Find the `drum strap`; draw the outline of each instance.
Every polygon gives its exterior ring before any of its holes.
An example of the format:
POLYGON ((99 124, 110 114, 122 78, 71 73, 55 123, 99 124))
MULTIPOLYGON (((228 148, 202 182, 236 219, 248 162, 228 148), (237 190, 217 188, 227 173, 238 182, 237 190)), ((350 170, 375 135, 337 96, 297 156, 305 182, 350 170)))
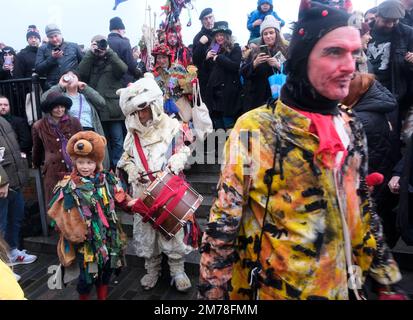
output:
POLYGON ((146 171, 151 182, 155 181, 155 179, 151 172, 150 171, 148 163, 141 144, 139 136, 135 132, 134 137, 135 145, 142 164, 145 170, 146 171))

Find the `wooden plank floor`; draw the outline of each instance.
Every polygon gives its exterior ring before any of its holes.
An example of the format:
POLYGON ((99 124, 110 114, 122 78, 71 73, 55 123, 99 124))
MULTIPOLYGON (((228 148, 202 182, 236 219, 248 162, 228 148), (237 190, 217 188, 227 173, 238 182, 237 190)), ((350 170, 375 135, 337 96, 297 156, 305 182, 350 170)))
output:
MULTIPOLYGON (((145 291, 141 288, 140 279, 145 273, 143 265, 136 265, 125 267, 118 277, 112 276, 111 282, 109 286, 109 294, 108 299, 113 300, 195 300, 197 293, 198 273, 191 270, 197 268, 188 268, 187 273, 190 278, 192 283, 192 287, 190 291, 186 293, 180 293, 174 288, 170 286, 170 278, 166 262, 163 265, 163 273, 156 287, 150 291, 145 291)), ((24 292, 27 299, 32 300, 78 300, 78 295, 76 289, 77 280, 73 281, 61 290, 50 290, 47 283, 50 276, 48 273, 48 267, 59 264, 56 256, 48 254, 39 254, 32 252, 38 256, 37 262, 27 265, 19 265, 14 267, 14 272, 21 276, 20 284, 24 292)), ((96 294, 94 289, 91 295, 91 299, 96 299, 96 294)))

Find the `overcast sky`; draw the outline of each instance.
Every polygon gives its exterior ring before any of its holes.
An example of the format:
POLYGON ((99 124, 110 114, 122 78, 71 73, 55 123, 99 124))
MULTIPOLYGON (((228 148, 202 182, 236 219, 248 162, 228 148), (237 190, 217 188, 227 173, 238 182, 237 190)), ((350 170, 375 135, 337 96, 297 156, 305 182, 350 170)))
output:
MULTIPOLYGON (((149 23, 149 15, 145 8, 148 2, 152 8, 152 25, 154 21, 154 12, 157 12, 157 26, 165 17, 160 8, 167 0, 129 0, 119 5, 117 10, 113 11, 114 0, 39 0, 35 1, 19 0, 7 1, 7 15, 3 9, 2 22, 3 27, 0 33, 0 41, 12 46, 19 51, 26 45, 25 36, 28 24, 36 24, 40 30, 43 38, 45 25, 53 22, 59 25, 66 40, 79 43, 88 46, 92 37, 98 34, 108 34, 109 20, 116 15, 122 18, 126 26, 127 36, 131 39, 132 46, 137 44, 142 34, 141 30, 144 23, 149 23)), ((239 44, 245 44, 250 36, 246 28, 247 14, 256 8, 257 0, 193 0, 194 10, 189 11, 192 18, 192 28, 185 27, 189 20, 189 13, 185 9, 180 16, 183 27, 183 36, 185 44, 191 44, 194 36, 200 29, 199 13, 206 7, 210 7, 214 9, 216 20, 227 20, 239 44)), ((274 0, 275 8, 280 17, 289 22, 296 21, 300 0, 274 0)), ((365 11, 375 5, 376 0, 353 0, 353 5, 357 10, 365 11)), ((283 28, 283 32, 288 32, 288 24, 283 28)), ((378 4, 384 0, 378 0, 378 4)))

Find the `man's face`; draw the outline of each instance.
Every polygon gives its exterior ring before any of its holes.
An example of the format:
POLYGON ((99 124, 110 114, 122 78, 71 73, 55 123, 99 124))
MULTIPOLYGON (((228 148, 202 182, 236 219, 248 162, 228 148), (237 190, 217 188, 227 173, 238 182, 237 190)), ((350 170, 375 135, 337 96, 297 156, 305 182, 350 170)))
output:
POLYGON ((350 83, 355 72, 356 60, 361 50, 361 42, 359 30, 352 27, 341 27, 330 32, 318 41, 310 54, 308 62, 308 77, 312 85, 317 91, 321 95, 331 100, 341 100, 348 95, 350 83))
POLYGON ((157 58, 157 64, 161 67, 166 69, 169 68, 169 57, 165 55, 158 55, 157 58))
POLYGON ((269 11, 271 7, 270 4, 266 3, 265 3, 261 5, 261 8, 262 12, 267 12, 269 11))
POLYGON ((374 28, 384 33, 391 33, 392 31, 399 22, 399 19, 387 19, 377 15, 376 20, 374 28))
POLYGON ((54 34, 48 37, 49 42, 52 46, 56 47, 61 45, 63 41, 62 35, 60 34, 54 34))
POLYGON ((170 32, 172 33, 168 33, 168 45, 172 47, 175 47, 177 45, 178 41, 178 37, 176 33, 174 32, 170 32))
POLYGON ((215 22, 215 18, 213 14, 212 14, 205 16, 202 20, 203 27, 208 30, 212 30, 214 26, 215 22))
POLYGON ((40 43, 40 41, 36 36, 32 36, 28 38, 27 41, 29 45, 29 46, 34 47, 39 47, 40 43))
POLYGON ((375 22, 376 16, 376 15, 372 13, 367 13, 365 16, 365 22, 369 24, 371 24, 374 20, 375 22))
POLYGON ((9 114, 10 110, 10 107, 9 102, 7 98, 0 98, 0 115, 3 116, 9 114))

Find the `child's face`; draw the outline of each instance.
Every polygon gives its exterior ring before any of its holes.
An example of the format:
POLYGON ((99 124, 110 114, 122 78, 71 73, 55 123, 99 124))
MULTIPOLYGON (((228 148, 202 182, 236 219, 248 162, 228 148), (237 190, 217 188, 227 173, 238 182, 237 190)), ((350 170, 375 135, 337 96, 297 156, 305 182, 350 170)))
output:
POLYGON ((76 165, 76 167, 80 175, 84 177, 88 177, 93 176, 96 169, 96 162, 88 158, 77 158, 75 163, 76 165))
POLYGON ((270 9, 271 8, 270 4, 266 3, 265 3, 261 5, 261 10, 264 12, 268 12, 270 9))

